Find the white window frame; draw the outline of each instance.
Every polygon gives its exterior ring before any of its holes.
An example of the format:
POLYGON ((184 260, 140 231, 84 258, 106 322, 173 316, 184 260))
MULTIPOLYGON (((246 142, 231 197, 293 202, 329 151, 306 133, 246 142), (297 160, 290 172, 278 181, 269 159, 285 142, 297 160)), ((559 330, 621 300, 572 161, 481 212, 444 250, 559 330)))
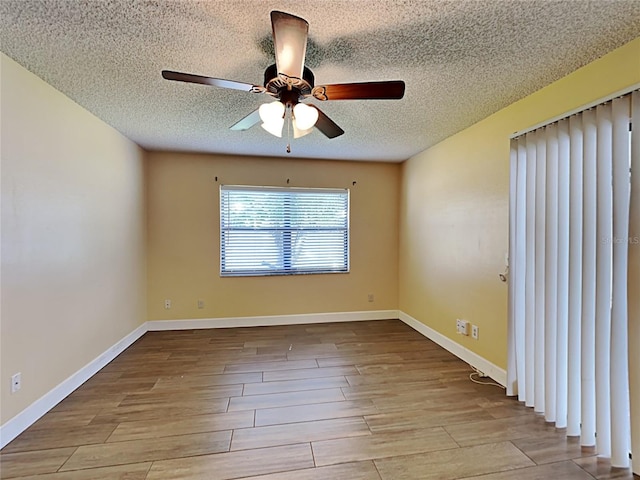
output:
MULTIPOLYGON (((220 185, 220 276, 224 277, 346 273, 350 272, 350 189, 282 187, 236 185, 220 185), (316 227, 302 224, 291 225, 291 200, 303 198, 307 195, 344 195, 344 221, 325 224, 316 227), (251 195, 255 193, 254 201, 259 201, 260 194, 268 193, 270 197, 264 196, 265 200, 277 198, 281 195, 285 211, 280 219, 284 222, 277 225, 270 222, 264 226, 260 225, 260 220, 272 220, 276 217, 256 217, 252 227, 234 225, 234 220, 239 221, 241 215, 246 216, 246 209, 235 218, 229 195, 251 195), (342 236, 339 243, 334 239, 330 244, 329 249, 343 248, 342 255, 328 254, 333 263, 319 261, 314 266, 313 250, 306 249, 307 261, 303 262, 292 251, 296 238, 304 233, 313 237, 311 239, 318 242, 317 249, 328 246, 321 238, 322 234, 342 236), (257 263, 256 250, 251 248, 251 237, 255 235, 256 239, 268 234, 276 236, 272 245, 265 245, 265 254, 270 260, 257 263), (230 253, 230 249, 234 247, 231 240, 236 234, 235 252, 230 253), (314 238, 313 233, 319 234, 314 238), (274 262, 274 254, 277 258, 274 262)), ((307 208, 307 212, 314 213, 312 204, 306 205, 301 206, 307 208)))

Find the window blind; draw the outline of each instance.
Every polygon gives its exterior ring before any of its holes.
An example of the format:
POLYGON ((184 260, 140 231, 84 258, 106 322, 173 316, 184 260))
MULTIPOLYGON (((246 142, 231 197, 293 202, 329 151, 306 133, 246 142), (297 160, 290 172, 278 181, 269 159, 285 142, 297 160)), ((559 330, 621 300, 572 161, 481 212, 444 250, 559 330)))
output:
POLYGON ((567 436, 580 436, 583 446, 595 446, 598 454, 610 458, 613 467, 628 467, 630 447, 639 448, 630 441, 631 419, 638 425, 637 408, 631 413, 630 406, 638 403, 635 391, 629 389, 638 373, 629 353, 638 348, 633 339, 632 311, 629 307, 630 289, 627 278, 632 269, 629 259, 638 240, 630 231, 630 183, 637 172, 630 173, 631 165, 638 162, 639 150, 632 147, 638 136, 630 127, 631 118, 640 115, 640 92, 636 91, 512 139, 511 148, 510 217, 510 251, 514 258, 510 280, 509 311, 508 392, 544 415, 546 420, 567 431, 567 436))
POLYGON ((349 191, 345 189, 325 189, 236 186, 220 186, 220 263, 222 276, 250 276, 349 272, 349 191))

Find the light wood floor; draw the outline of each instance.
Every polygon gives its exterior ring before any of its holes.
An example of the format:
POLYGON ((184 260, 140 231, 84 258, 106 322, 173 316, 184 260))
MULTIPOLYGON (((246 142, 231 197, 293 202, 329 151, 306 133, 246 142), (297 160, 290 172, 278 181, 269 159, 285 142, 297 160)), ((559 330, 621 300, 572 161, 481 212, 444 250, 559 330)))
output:
POLYGON ((469 379, 470 367, 399 321, 384 321, 148 333, 0 452, 1 477, 40 480, 218 480, 242 478, 256 480, 394 480, 415 479, 550 480, 633 479, 629 470, 615 470, 552 426, 513 399, 507 398, 501 388, 474 384, 469 379))

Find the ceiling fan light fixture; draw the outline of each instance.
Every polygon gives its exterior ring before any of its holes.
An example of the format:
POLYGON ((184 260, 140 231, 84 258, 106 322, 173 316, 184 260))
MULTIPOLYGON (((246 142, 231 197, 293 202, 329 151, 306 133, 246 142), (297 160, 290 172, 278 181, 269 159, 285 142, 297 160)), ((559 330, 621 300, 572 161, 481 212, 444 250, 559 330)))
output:
POLYGON ((293 127, 293 135, 294 139, 297 139, 302 137, 310 133, 313 129, 312 127, 308 129, 304 130, 298 128, 294 119, 292 123, 293 127))
POLYGON ((280 137, 282 136, 282 131, 284 123, 285 105, 278 101, 275 101, 270 103, 264 104, 259 107, 259 115, 262 121, 262 127, 268 132, 275 136, 280 137))
POLYGON ((279 101, 276 101, 269 103, 264 104, 259 107, 259 113, 261 120, 265 123, 269 123, 278 120, 283 119, 285 114, 285 105, 279 101))
POLYGON ((302 103, 297 103, 293 109, 294 123, 298 130, 308 130, 312 128, 318 120, 318 113, 317 109, 302 103))
POLYGON ((284 122, 284 118, 279 120, 275 120, 268 123, 262 123, 262 128, 271 134, 277 137, 282 138, 282 133, 284 122))

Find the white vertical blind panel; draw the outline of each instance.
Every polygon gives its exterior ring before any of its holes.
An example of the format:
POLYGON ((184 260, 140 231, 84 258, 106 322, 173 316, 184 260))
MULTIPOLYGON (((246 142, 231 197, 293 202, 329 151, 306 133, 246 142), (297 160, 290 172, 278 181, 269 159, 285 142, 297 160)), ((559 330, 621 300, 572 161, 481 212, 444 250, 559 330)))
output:
POLYGON ((612 103, 613 136, 612 155, 613 195, 613 242, 611 333, 611 360, 610 365, 611 387, 611 463, 613 467, 627 468, 629 461, 629 396, 627 338, 627 318, 628 314, 627 295, 627 277, 629 225, 630 163, 629 113, 630 109, 630 97, 615 98, 612 103))
POLYGON ((570 148, 569 125, 568 119, 562 119, 558 124, 558 248, 557 321, 556 396, 556 428, 567 428, 568 347, 568 296, 569 264, 569 219, 570 197, 569 185, 570 175, 570 148))
POLYGON ((581 347, 581 373, 582 377, 581 398, 581 415, 582 419, 581 438, 581 445, 591 447, 596 445, 596 398, 595 375, 595 308, 596 286, 596 252, 597 232, 596 228, 597 208, 597 133, 595 108, 584 112, 582 120, 583 134, 583 194, 584 198, 583 207, 582 304, 581 347))
POLYGON ((525 294, 525 350, 526 392, 525 406, 533 407, 535 402, 535 285, 535 256, 536 186, 536 144, 534 132, 530 132, 525 136, 526 150, 526 225, 525 235, 526 263, 525 294))
POLYGON ((515 325, 516 343, 522 347, 517 352, 518 397, 520 401, 526 401, 525 338, 525 317, 526 313, 525 298, 526 272, 526 152, 525 139, 521 137, 518 141, 517 156, 517 182, 516 189, 517 197, 516 236, 515 279, 515 325))
POLYGON ((557 294, 558 272, 557 254, 558 250, 558 152, 557 125, 553 124, 548 126, 545 130, 545 134, 547 150, 546 155, 547 162, 546 169, 546 199, 545 209, 546 213, 545 242, 545 375, 545 419, 549 422, 556 422, 556 398, 557 320, 557 294))
POLYGON ((516 350, 520 347, 516 345, 515 326, 515 292, 514 269, 511 259, 515 258, 516 246, 517 191, 517 140, 512 140, 510 148, 510 179, 509 212, 509 266, 510 273, 508 276, 508 322, 507 327, 508 343, 507 376, 507 383, 506 387, 507 395, 513 396, 518 394, 517 383, 517 373, 516 350))
POLYGON ((596 443, 598 454, 605 457, 610 457, 611 451, 610 402, 610 374, 609 370, 610 354, 611 322, 611 283, 612 253, 611 249, 612 233, 612 143, 611 104, 597 106, 596 110, 597 126, 597 240, 596 253, 596 349, 595 353, 596 363, 595 367, 596 377, 596 443))
POLYGON ((568 320, 568 382, 567 405, 567 436, 580 436, 581 410, 581 329, 582 277, 582 249, 583 235, 582 229, 583 201, 582 188, 583 166, 583 139, 581 115, 575 115, 569 119, 570 141, 570 203, 569 226, 569 275, 568 320))
POLYGON ((536 298, 535 311, 536 320, 535 325, 535 411, 542 414, 545 410, 545 390, 544 386, 545 350, 545 256, 545 230, 546 214, 545 210, 546 190, 546 143, 543 131, 537 130, 536 135, 536 200, 535 243, 535 294, 536 298))
POLYGON ((636 91, 632 95, 632 120, 634 128, 631 149, 631 170, 630 225, 630 238, 628 284, 628 320, 629 324, 628 335, 630 395, 631 410, 630 415, 632 451, 633 456, 632 467, 635 474, 640 475, 640 347, 640 296, 637 291, 640 284, 640 92, 636 91))

